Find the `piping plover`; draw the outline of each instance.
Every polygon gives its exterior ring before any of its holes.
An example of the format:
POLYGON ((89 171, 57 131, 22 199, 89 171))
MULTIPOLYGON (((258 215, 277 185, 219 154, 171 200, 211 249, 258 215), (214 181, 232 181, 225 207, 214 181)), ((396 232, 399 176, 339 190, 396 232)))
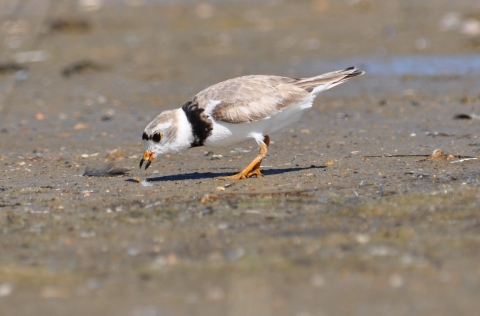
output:
POLYGON ((163 112, 147 125, 142 136, 145 151, 140 163, 140 168, 146 160, 145 170, 149 167, 157 155, 169 153, 175 153, 189 148, 201 146, 218 147, 230 146, 253 138, 260 147, 259 154, 247 167, 237 174, 223 178, 230 179, 243 179, 254 175, 261 177, 260 166, 262 160, 266 155, 270 140, 268 135, 281 129, 298 120, 312 105, 315 98, 319 93, 365 73, 353 67, 345 69, 309 78, 294 79, 286 77, 262 75, 254 75, 235 78, 214 85, 200 92, 180 108, 163 112))

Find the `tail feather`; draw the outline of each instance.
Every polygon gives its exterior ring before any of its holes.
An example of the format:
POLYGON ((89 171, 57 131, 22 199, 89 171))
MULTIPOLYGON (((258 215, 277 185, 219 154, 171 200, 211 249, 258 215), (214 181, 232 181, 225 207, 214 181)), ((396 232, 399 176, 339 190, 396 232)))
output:
POLYGON ((298 79, 294 84, 300 87, 315 95, 323 91, 331 88, 337 85, 347 81, 357 76, 365 74, 365 72, 358 69, 354 67, 350 67, 342 70, 331 72, 314 77, 298 79))

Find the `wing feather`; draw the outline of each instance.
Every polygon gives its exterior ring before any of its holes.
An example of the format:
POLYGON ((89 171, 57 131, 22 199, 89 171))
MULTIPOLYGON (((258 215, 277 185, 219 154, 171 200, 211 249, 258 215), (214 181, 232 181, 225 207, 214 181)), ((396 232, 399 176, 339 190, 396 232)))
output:
POLYGON ((236 78, 219 83, 208 88, 197 94, 195 98, 200 108, 204 108, 215 120, 234 124, 258 121, 268 118, 278 113, 290 105, 310 97, 310 93, 301 87, 296 86, 292 84, 296 79, 284 77, 255 75, 236 78), (210 110, 209 106, 211 103, 215 104, 210 110))
POLYGON ((198 93, 194 99, 196 104, 215 120, 235 124, 264 120, 280 112, 288 106, 309 100, 312 102, 317 94, 364 73, 353 66, 342 70, 331 72, 316 77, 295 79, 286 77, 258 75, 240 77, 218 83, 198 93))

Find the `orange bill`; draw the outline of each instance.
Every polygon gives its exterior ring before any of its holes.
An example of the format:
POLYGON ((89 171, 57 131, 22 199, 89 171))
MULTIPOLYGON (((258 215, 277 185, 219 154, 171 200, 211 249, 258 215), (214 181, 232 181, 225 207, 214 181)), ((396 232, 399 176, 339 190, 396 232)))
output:
POLYGON ((154 152, 150 151, 145 151, 143 157, 140 162, 140 169, 145 161, 146 161, 145 170, 147 169, 154 160, 155 159, 155 155, 154 152))

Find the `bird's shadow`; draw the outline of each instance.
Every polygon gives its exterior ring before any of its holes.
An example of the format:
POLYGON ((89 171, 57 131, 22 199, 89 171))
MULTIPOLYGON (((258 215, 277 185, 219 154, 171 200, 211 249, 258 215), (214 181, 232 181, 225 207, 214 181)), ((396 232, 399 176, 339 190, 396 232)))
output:
MULTIPOLYGON (((160 176, 162 177, 147 178, 146 180, 150 182, 177 181, 190 180, 196 180, 211 179, 219 177, 228 176, 234 174, 229 172, 196 172, 192 173, 188 173, 175 175, 160 176)), ((262 175, 267 176, 287 173, 290 172, 294 172, 312 169, 325 169, 327 166, 318 166, 312 165, 308 167, 279 168, 277 169, 262 169, 262 175)))

